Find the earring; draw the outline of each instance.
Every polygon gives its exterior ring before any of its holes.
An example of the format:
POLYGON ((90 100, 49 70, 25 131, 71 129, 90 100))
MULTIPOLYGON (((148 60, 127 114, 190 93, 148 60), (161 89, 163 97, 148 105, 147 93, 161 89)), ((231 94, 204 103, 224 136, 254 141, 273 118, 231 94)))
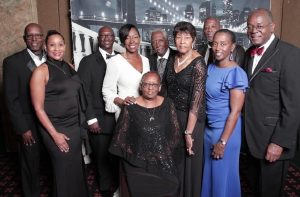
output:
POLYGON ((229 58, 230 61, 233 61, 234 57, 233 56, 233 52, 231 50, 229 58))

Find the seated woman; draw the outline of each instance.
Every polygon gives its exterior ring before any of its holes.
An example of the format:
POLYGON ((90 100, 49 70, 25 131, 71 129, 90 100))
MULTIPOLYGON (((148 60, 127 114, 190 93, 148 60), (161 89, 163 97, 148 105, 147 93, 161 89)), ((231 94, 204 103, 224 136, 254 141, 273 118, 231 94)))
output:
POLYGON ((245 72, 233 59, 232 53, 235 47, 235 34, 227 29, 223 29, 216 32, 213 39, 213 44, 212 48, 216 59, 215 64, 210 64, 208 68, 208 75, 206 83, 206 105, 207 123, 204 134, 204 166, 202 192, 201 196, 206 197, 237 197, 241 196, 239 173, 239 157, 241 142, 241 118, 240 114, 244 103, 245 92, 248 86, 248 80, 245 72))
POLYGON ((118 121, 110 148, 111 153, 120 157, 121 161, 127 181, 129 192, 131 197, 159 197, 176 196, 178 188, 178 181, 174 157, 176 157, 177 148, 180 144, 180 130, 175 108, 170 99, 165 99, 158 95, 161 88, 159 75, 155 72, 151 71, 143 75, 140 85, 140 89, 142 96, 137 97, 136 104, 124 107, 118 121))
POLYGON ((48 32, 45 41, 47 53, 47 61, 43 64, 34 70, 30 83, 32 102, 38 118, 41 124, 40 129, 42 138, 51 158, 54 173, 53 177, 54 181, 52 195, 58 197, 83 197, 88 196, 88 192, 87 188, 86 179, 83 169, 84 169, 81 149, 82 141, 81 123, 83 122, 83 110, 85 106, 80 100, 83 100, 82 87, 82 83, 74 70, 63 59, 65 52, 65 42, 63 36, 58 32, 53 30, 48 32))
POLYGON ((121 54, 116 55, 109 60, 107 64, 107 68, 103 84, 102 93, 103 91, 103 98, 105 102, 105 107, 106 111, 110 112, 115 114, 116 119, 118 119, 122 106, 127 105, 133 104, 135 100, 139 95, 139 84, 143 74, 150 70, 149 61, 145 56, 140 55, 138 51, 140 46, 140 35, 137 27, 131 24, 125 24, 120 28, 119 33, 119 37, 122 44, 125 48, 125 52, 121 54))

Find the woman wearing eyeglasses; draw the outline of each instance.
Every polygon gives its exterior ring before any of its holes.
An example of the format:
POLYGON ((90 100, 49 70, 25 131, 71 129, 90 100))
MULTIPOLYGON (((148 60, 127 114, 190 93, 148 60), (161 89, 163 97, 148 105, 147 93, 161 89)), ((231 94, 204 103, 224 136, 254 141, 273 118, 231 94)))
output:
POLYGON ((177 196, 178 185, 177 173, 177 169, 175 165, 174 156, 176 156, 176 151, 181 141, 179 124, 177 118, 176 110, 170 99, 158 96, 161 87, 160 82, 160 78, 157 72, 152 71, 143 75, 140 85, 141 96, 137 97, 136 104, 124 107, 118 121, 110 148, 110 152, 120 157, 122 165, 126 177, 130 195, 132 197, 160 197, 164 196, 173 197, 177 196))
POLYGON ((116 120, 120 114, 121 108, 125 105, 129 105, 135 103, 135 98, 139 95, 138 88, 139 90, 139 85, 142 75, 150 70, 149 62, 148 58, 141 55, 138 52, 140 44, 140 35, 137 27, 131 24, 126 24, 121 27, 119 31, 119 37, 121 42, 125 48, 125 52, 117 55, 111 58, 108 62, 102 90, 105 103, 105 108, 107 112, 115 113, 116 120))
POLYGON ((206 66, 203 58, 197 51, 193 50, 193 44, 196 38, 196 29, 190 22, 180 22, 175 25, 173 33, 176 47, 178 52, 173 63, 167 70, 166 79, 167 95, 174 102, 181 128, 181 137, 185 139, 185 149, 182 149, 182 160, 178 165, 180 184, 180 197, 199 197, 201 191, 202 169, 203 143, 203 136, 205 113, 205 90, 206 70, 206 66))

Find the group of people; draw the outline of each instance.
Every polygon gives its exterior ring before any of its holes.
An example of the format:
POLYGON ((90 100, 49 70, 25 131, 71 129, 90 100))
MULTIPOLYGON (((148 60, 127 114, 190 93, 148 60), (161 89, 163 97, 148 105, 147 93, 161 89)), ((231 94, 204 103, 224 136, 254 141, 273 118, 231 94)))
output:
POLYGON ((247 33, 252 45, 246 52, 241 46, 237 45, 234 33, 227 29, 222 29, 217 18, 207 18, 204 24, 203 33, 208 43, 195 50, 196 29, 191 23, 182 21, 175 25, 173 35, 176 51, 169 46, 167 34, 163 29, 156 29, 151 32, 151 43, 154 53, 147 58, 138 52, 141 39, 139 31, 135 25, 125 24, 119 30, 119 38, 126 51, 122 53, 113 50, 115 35, 111 27, 105 26, 100 28, 98 34, 99 49, 94 53, 82 59, 77 72, 63 58, 65 51, 64 37, 58 31, 49 31, 45 39, 45 49, 42 28, 37 24, 31 23, 25 27, 24 40, 28 48, 4 60, 4 82, 6 101, 13 125, 20 137, 20 155, 23 196, 39 196, 39 186, 38 175, 40 146, 45 146, 50 156, 53 169, 53 196, 89 196, 82 156, 82 145, 88 153, 91 148, 101 195, 105 197, 112 197, 118 188, 120 197, 200 197, 241 196, 239 172, 239 157, 242 142, 248 159, 249 182, 255 196, 281 196, 289 162, 296 150, 297 132, 300 125, 297 114, 300 110, 300 93, 296 91, 299 82, 300 68, 297 64, 300 57, 300 49, 282 41, 274 35, 274 24, 271 12, 262 8, 251 11, 247 21, 247 33))

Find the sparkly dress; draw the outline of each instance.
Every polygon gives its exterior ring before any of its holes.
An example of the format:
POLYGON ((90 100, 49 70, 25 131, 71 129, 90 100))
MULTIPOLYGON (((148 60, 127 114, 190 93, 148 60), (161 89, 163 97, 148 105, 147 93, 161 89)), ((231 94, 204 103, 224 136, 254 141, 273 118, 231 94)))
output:
POLYGON ((239 157, 241 142, 241 118, 240 116, 231 135, 225 147, 224 158, 217 160, 211 158, 211 147, 219 141, 224 129, 230 110, 230 89, 236 89, 245 91, 248 86, 248 81, 246 73, 238 66, 236 66, 221 68, 211 63, 208 68, 208 73, 206 89, 206 93, 207 107, 206 111, 207 115, 207 125, 205 129, 204 140, 204 164, 202 192, 201 196, 206 197, 237 197, 241 196, 241 192, 239 174, 239 157))
POLYGON ((182 148, 181 153, 183 159, 177 164, 180 183, 180 197, 199 197, 201 192, 203 146, 203 137, 205 118, 205 91, 206 69, 205 63, 202 57, 197 57, 184 69, 177 73, 174 71, 174 62, 169 64, 171 65, 167 70, 166 79, 167 95, 174 102, 181 128, 181 138, 184 139, 184 130, 186 129, 189 113, 193 113, 198 118, 193 133, 192 138, 194 139, 193 148, 195 155, 191 156, 187 155, 185 146, 182 148))
POLYGON ((44 127, 41 127, 41 133, 43 141, 51 158, 53 169, 53 187, 52 195, 56 197, 83 197, 88 196, 86 181, 86 178, 83 170, 84 166, 82 158, 82 131, 79 123, 82 121, 82 108, 84 104, 80 102, 82 97, 82 84, 80 80, 73 69, 71 69, 69 65, 64 62, 62 62, 49 59, 46 62, 49 72, 49 79, 45 89, 45 98, 44 105, 45 111, 51 122, 57 131, 62 133, 71 139, 67 141, 70 149, 67 153, 60 151, 53 139, 45 129, 44 127))
POLYGON ((127 181, 130 194, 131 197, 136 197, 173 196, 177 191, 178 186, 177 171, 175 164, 176 152, 180 144, 179 129, 176 113, 173 103, 168 99, 164 99, 163 103, 159 106, 154 108, 146 108, 136 104, 124 107, 118 120, 115 133, 109 150, 113 154, 118 156, 122 159, 122 163, 127 181))

